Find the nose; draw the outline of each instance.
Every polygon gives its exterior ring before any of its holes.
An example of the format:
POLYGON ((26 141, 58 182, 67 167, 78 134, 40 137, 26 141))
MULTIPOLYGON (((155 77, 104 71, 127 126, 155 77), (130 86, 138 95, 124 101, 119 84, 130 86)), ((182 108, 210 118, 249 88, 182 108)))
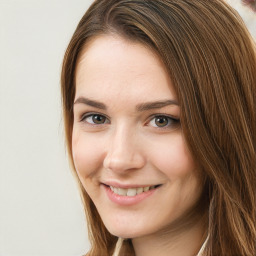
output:
POLYGON ((105 168, 114 172, 124 172, 128 170, 132 170, 141 169, 145 165, 146 161, 145 157, 142 151, 142 146, 137 135, 133 130, 123 127, 114 132, 109 138, 107 147, 107 151, 104 160, 103 164, 105 168))

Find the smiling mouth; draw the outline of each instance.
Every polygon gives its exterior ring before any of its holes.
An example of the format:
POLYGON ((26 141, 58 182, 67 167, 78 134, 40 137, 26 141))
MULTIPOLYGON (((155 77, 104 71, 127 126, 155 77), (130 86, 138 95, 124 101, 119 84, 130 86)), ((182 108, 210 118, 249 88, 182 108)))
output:
POLYGON ((112 193, 122 196, 130 197, 138 195, 148 191, 151 190, 158 188, 158 187, 162 185, 157 185, 153 186, 142 187, 134 188, 120 188, 111 186, 107 186, 114 192, 112 193))

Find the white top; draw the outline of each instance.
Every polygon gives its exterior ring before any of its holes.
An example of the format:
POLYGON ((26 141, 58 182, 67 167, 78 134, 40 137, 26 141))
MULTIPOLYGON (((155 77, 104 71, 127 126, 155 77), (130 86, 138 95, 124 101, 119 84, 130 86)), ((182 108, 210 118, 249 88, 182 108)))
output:
MULTIPOLYGON (((117 242, 115 251, 114 252, 113 256, 118 256, 120 252, 121 247, 124 240, 125 239, 123 239, 119 237, 117 242)), ((205 248, 206 244, 208 240, 208 235, 200 250, 197 255, 198 256, 203 256, 203 252, 205 248)))
POLYGON ((198 256, 203 256, 203 252, 205 248, 206 244, 208 240, 208 237, 207 237, 200 250, 197 255, 198 256))

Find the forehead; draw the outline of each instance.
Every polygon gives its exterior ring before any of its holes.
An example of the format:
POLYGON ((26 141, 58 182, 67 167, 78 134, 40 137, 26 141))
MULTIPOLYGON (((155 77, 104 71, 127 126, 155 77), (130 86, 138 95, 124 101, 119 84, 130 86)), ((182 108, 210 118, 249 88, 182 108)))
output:
POLYGON ((101 95, 111 94, 111 92, 115 94, 129 95, 135 91, 138 96, 145 96, 144 93, 153 100, 156 96, 163 97, 167 94, 175 98, 175 94, 170 77, 164 65, 161 60, 155 52, 142 44, 129 41, 119 36, 107 35, 101 35, 91 40, 84 48, 79 57, 77 64, 75 81, 77 94, 92 94, 93 97, 101 91, 101 95))

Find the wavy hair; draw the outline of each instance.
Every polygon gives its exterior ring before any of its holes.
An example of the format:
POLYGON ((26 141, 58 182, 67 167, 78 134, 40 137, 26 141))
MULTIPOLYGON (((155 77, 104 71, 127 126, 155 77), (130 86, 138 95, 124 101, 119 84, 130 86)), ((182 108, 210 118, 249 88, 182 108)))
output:
MULTIPOLYGON (((255 44, 238 13, 222 0, 96 0, 92 4, 79 23, 67 48, 63 62, 61 82, 63 109, 67 146, 74 174, 78 182, 87 218, 91 248, 87 256, 108 256, 113 254, 117 240, 105 227, 99 215, 95 206, 80 182, 75 170, 72 155, 73 104, 75 93, 75 72, 77 60, 81 51, 91 39, 103 34, 116 34, 129 40, 137 42, 149 47, 156 52, 165 65, 177 94, 181 108, 181 124, 184 136, 193 157, 205 177, 205 187, 204 192, 207 198, 208 238, 204 253, 207 256, 256 256, 256 96, 256 57, 255 44)), ((130 240, 124 242, 121 250, 123 255, 135 255, 130 240)))

